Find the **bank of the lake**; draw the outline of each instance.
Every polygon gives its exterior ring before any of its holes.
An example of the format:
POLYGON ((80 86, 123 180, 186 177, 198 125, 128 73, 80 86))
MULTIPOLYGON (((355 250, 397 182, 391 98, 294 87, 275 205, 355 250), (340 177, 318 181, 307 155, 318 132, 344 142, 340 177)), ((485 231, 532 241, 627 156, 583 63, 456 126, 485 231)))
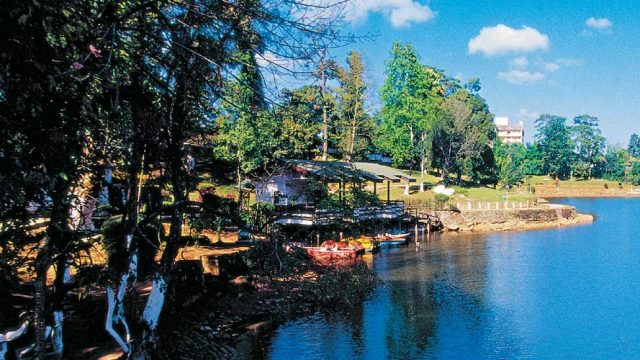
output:
POLYGON ((593 222, 593 215, 579 213, 575 207, 561 204, 546 204, 523 208, 497 208, 483 207, 481 203, 476 209, 457 209, 453 211, 436 211, 435 213, 442 225, 442 231, 480 232, 493 231, 520 231, 581 225, 593 222))
POLYGON ((360 311, 339 315, 314 314, 281 326, 264 345, 268 359, 304 358, 309 359, 363 359, 396 358, 429 359, 470 358, 481 359, 504 358, 635 358, 640 351, 640 324, 634 319, 640 310, 640 298, 636 295, 640 284, 640 241, 636 240, 640 229, 640 199, 561 199, 557 202, 576 207, 579 212, 594 214, 597 220, 592 225, 524 232, 476 233, 450 233, 433 235, 431 242, 422 244, 418 250, 412 246, 383 252, 374 258, 373 268, 386 284, 376 289, 372 298, 362 304, 360 311))
POLYGON ((536 196, 549 199, 564 198, 618 198, 622 197, 627 198, 635 198, 640 197, 640 187, 632 185, 628 183, 622 183, 603 179, 581 180, 569 180, 561 181, 557 183, 551 179, 543 177, 535 177, 529 181, 534 189, 536 196))

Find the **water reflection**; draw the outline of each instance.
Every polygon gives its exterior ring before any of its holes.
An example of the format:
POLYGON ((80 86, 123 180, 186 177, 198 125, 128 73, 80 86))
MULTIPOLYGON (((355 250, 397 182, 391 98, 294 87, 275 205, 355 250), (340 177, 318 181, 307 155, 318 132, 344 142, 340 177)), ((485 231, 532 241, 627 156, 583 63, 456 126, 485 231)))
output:
POLYGON ((530 232, 483 235, 456 235, 436 236, 417 251, 413 246, 388 250, 374 256, 371 266, 385 282, 361 308, 349 314, 314 315, 280 327, 267 345, 269 357, 275 359, 303 358, 309 359, 524 358, 601 358, 612 354, 626 359, 640 354, 640 323, 633 320, 640 311, 640 297, 636 296, 640 283, 640 243, 635 235, 640 231, 640 200, 595 200, 567 200, 582 210, 598 214, 598 222, 590 226, 530 232))

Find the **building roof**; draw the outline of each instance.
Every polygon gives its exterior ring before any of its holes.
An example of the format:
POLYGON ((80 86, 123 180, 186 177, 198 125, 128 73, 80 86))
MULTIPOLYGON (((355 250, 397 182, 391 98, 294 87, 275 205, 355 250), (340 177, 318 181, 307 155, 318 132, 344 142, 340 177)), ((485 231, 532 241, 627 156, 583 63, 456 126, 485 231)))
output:
POLYGON ((415 183, 416 179, 403 173, 402 171, 386 166, 375 163, 361 162, 321 161, 294 159, 283 160, 287 165, 291 166, 293 170, 308 176, 320 177, 327 181, 354 180, 380 182, 387 181, 396 182, 405 181, 415 183))
POLYGON ((402 180, 410 182, 414 182, 417 180, 415 178, 406 174, 399 170, 392 167, 376 163, 366 162, 354 162, 353 165, 359 170, 373 174, 380 178, 394 182, 398 182, 402 180))

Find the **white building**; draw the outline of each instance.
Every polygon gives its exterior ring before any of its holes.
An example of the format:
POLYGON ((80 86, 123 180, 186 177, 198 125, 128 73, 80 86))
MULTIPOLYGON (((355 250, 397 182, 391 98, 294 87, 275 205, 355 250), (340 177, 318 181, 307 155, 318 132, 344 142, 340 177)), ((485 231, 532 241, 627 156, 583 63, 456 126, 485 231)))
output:
POLYGON ((509 124, 509 117, 494 117, 494 123, 496 127, 498 138, 504 143, 515 143, 524 144, 524 126, 522 120, 517 124, 509 124))

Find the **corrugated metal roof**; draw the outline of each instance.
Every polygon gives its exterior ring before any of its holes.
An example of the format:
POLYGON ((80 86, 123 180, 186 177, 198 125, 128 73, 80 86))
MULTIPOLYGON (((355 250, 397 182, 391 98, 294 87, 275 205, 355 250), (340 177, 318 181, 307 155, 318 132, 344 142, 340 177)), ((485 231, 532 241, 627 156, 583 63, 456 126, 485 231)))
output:
POLYGON ((415 178, 404 173, 402 171, 389 166, 382 165, 377 163, 363 162, 354 162, 353 165, 359 170, 366 172, 375 174, 376 176, 384 178, 385 180, 398 181, 402 180, 410 182, 414 182, 417 180, 415 178))
POLYGON ((291 166, 294 170, 309 176, 321 177, 330 181, 351 180, 382 182, 386 180, 394 182, 406 181, 415 183, 416 179, 394 168, 375 163, 361 162, 321 161, 294 159, 289 159, 284 162, 291 166))

